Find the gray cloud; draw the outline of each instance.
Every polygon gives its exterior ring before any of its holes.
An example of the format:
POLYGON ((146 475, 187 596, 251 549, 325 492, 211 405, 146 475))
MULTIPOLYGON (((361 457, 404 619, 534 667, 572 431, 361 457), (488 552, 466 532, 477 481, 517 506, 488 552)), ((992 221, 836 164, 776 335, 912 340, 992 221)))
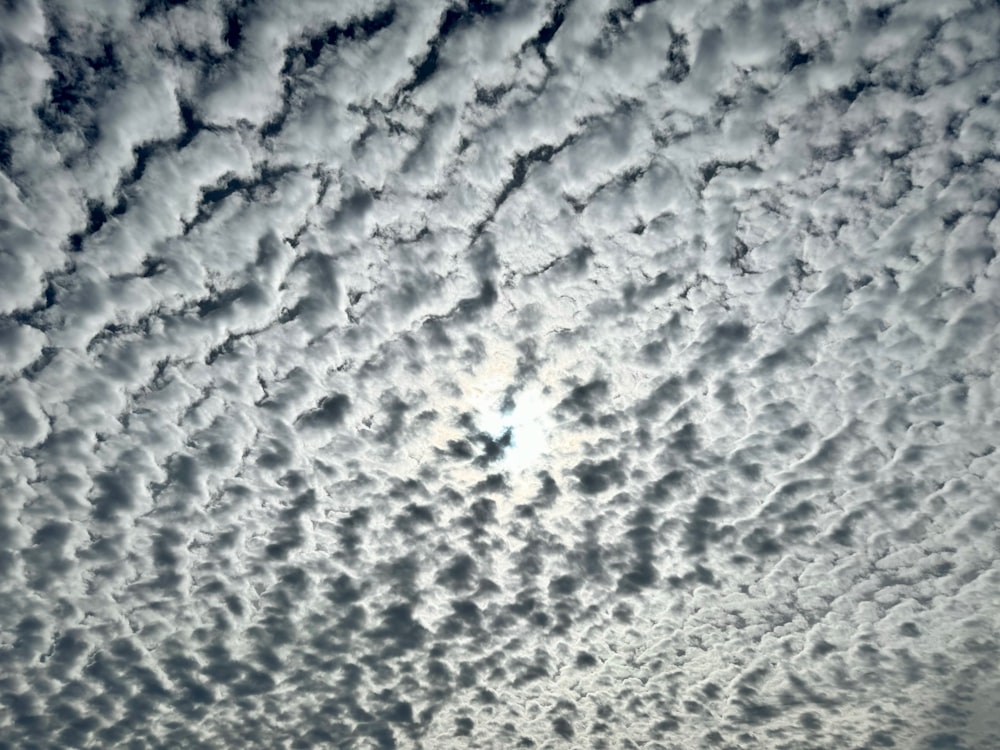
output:
POLYGON ((8 2, 0 23, 0 747, 645 747, 848 747, 985 748, 1000 744, 997 704, 997 393, 1000 15, 984 3, 841 5, 627 2, 476 2, 460 3, 133 3, 8 2))

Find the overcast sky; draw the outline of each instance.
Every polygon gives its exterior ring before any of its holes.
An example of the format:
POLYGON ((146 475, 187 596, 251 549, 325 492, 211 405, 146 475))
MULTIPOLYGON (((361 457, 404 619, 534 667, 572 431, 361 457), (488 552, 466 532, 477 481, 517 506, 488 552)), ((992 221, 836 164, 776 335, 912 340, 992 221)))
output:
POLYGON ((1000 747, 1000 260, 1000 4, 984 0, 874 2, 557 0, 323 2, 12 0, 0 6, 0 748, 315 748, 743 750, 987 750, 1000 747))

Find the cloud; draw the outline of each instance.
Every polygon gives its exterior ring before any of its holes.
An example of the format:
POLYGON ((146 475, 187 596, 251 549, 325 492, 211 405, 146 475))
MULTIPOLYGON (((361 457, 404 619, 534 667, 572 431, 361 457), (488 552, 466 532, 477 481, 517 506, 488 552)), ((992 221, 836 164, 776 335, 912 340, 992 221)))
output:
POLYGON ((0 11, 0 541, 0 734, 11 747, 758 747, 984 747, 996 745, 997 435, 997 103, 1000 18, 979 3, 807 6, 584 1, 475 2, 301 3, 278 12, 257 3, 12 3, 0 11))

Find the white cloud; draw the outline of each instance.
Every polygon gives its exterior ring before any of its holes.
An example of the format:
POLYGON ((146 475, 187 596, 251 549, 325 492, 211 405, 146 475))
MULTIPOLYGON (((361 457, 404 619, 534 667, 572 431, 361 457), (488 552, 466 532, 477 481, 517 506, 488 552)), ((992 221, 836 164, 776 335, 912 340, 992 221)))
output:
POLYGON ((141 7, 24 3, 2 11, 0 146, 4 224, 0 229, 0 399, 1 733, 20 746, 526 747, 825 746, 985 747, 997 738, 986 689, 995 678, 997 359, 996 16, 974 4, 804 7, 591 3, 297 5, 295 9, 144 2, 141 7))

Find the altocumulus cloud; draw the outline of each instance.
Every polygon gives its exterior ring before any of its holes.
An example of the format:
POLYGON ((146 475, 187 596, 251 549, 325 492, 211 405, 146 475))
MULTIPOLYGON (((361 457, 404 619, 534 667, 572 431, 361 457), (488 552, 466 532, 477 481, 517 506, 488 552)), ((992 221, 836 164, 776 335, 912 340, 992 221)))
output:
POLYGON ((999 458, 1000 8, 984 0, 873 2, 482 1, 446 2, 11 2, 0 13, 0 748, 885 748, 1000 748, 999 458))

